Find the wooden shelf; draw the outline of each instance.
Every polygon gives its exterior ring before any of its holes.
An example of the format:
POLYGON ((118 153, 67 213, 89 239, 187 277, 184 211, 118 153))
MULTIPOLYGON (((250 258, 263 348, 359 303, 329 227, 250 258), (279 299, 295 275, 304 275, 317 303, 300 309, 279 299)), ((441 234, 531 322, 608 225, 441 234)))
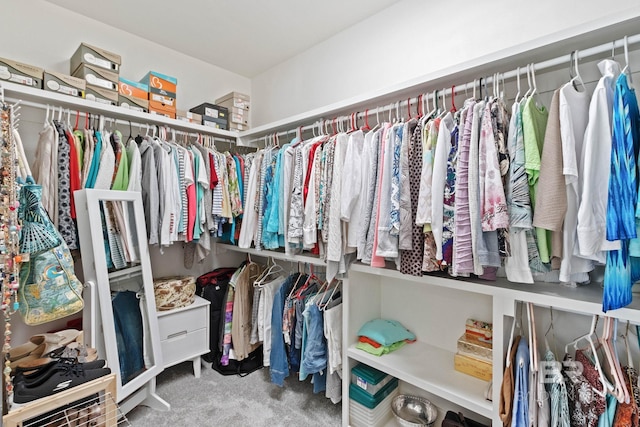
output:
POLYGON ((353 344, 348 348, 347 353, 348 357, 389 374, 399 379, 456 404, 487 418, 492 418, 493 405, 483 397, 489 383, 461 373, 454 370, 454 353, 419 341, 407 345, 393 352, 379 357, 358 349, 353 344))
POLYGON ((164 125, 173 129, 177 129, 234 140, 238 137, 238 132, 211 128, 211 127, 191 123, 154 114, 141 112, 118 106, 114 106, 45 90, 3 81, 0 85, 4 90, 6 100, 12 102, 19 100, 53 106, 68 108, 72 110, 102 114, 113 119, 130 120, 144 123, 164 125))
POLYGON ((419 276, 414 276, 403 274, 396 270, 389 268, 378 268, 359 263, 353 263, 350 268, 349 272, 358 272, 380 276, 395 280, 401 280, 418 284, 429 285, 499 297, 508 300, 531 302, 536 305, 561 308, 562 310, 585 314, 594 314, 611 316, 634 323, 640 323, 640 299, 637 298, 627 307, 607 312, 602 312, 602 289, 599 283, 593 283, 579 287, 571 287, 556 283, 545 283, 523 284, 510 282, 502 277, 493 282, 478 279, 452 278, 444 274, 438 274, 419 276))
POLYGON ((265 250, 258 250, 254 248, 240 248, 234 245, 216 242, 215 244, 218 251, 218 253, 225 250, 237 252, 262 257, 271 257, 275 259, 293 262, 300 262, 322 266, 326 265, 325 261, 318 256, 311 254, 287 254, 283 251, 265 250))

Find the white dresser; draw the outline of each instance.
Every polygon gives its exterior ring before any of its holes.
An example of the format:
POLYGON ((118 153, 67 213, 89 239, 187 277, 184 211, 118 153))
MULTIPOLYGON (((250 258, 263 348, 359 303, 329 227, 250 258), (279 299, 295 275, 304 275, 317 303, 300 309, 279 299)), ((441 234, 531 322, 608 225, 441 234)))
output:
POLYGON ((210 302, 196 295, 193 304, 173 310, 157 312, 164 366, 166 368, 188 360, 192 360, 195 378, 199 378, 201 371, 201 355, 209 353, 209 308, 210 302))

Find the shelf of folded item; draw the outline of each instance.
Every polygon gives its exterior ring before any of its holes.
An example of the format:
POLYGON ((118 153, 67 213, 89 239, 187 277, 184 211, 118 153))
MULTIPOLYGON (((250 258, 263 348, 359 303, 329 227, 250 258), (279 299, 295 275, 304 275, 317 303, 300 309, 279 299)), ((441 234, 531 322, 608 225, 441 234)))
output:
POLYGON ((170 118, 160 115, 132 110, 123 107, 104 104, 98 102, 22 85, 3 81, 0 85, 4 90, 6 100, 10 102, 23 101, 26 106, 33 102, 42 106, 51 105, 57 107, 69 108, 73 111, 87 112, 99 114, 112 118, 140 122, 144 124, 151 124, 164 125, 170 128, 183 130, 201 134, 210 135, 232 140, 236 140, 238 133, 234 131, 223 130, 170 118))
POLYGON ((118 270, 113 271, 108 274, 109 281, 112 282, 125 280, 142 275, 142 264, 134 265, 134 266, 118 270))
POLYGON ((351 345, 347 351, 348 357, 377 369, 453 403, 457 404, 484 417, 491 418, 493 409, 492 404, 484 398, 488 382, 477 379, 454 370, 454 353, 431 345, 424 342, 416 341, 390 353, 380 356, 376 356, 356 348, 355 344, 351 345))
POLYGON ((317 255, 309 254, 311 253, 295 254, 288 254, 281 250, 276 251, 274 250, 268 250, 264 249, 260 250, 253 248, 241 248, 234 245, 216 242, 217 251, 226 250, 262 257, 270 257, 275 259, 293 262, 299 262, 321 266, 326 265, 326 262, 317 255))
POLYGON ((562 308, 562 310, 583 314, 611 316, 634 323, 640 323, 640 299, 636 298, 629 306, 604 313, 602 309, 603 288, 600 283, 593 283, 583 286, 573 287, 557 283, 536 282, 532 284, 527 284, 511 282, 504 278, 499 278, 494 281, 487 281, 475 278, 453 278, 445 273, 428 274, 421 276, 414 276, 403 274, 396 270, 388 267, 383 268, 373 267, 360 263, 355 263, 351 265, 349 272, 353 271, 385 277, 390 279, 429 285, 493 296, 507 300, 531 302, 536 305, 562 308))

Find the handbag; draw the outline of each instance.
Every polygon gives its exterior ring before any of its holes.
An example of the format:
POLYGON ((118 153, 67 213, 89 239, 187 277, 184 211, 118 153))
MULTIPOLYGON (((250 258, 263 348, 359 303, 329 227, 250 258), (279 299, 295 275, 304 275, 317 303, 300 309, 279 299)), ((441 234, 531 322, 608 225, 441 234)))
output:
POLYGON ((20 191, 19 217, 22 222, 20 241, 20 252, 28 255, 28 259, 23 262, 20 269, 20 282, 18 294, 20 304, 19 310, 26 324, 33 326, 53 321, 76 313, 82 310, 84 305, 81 294, 84 285, 75 276, 73 260, 66 244, 48 216, 41 202, 42 186, 34 184, 32 179, 28 179, 27 184, 23 185, 20 191))
POLYGON ((461 412, 448 411, 445 416, 442 422, 441 426, 444 427, 487 427, 487 426, 463 416, 461 412))

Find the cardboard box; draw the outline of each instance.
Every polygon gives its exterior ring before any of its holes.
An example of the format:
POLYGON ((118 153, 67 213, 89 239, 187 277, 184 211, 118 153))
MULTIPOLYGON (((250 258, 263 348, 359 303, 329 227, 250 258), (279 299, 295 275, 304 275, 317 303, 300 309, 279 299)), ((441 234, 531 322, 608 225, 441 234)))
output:
POLYGON ((149 112, 149 102, 147 99, 143 99, 132 96, 124 95, 121 93, 119 93, 118 98, 118 105, 125 108, 136 111, 145 112, 149 112))
POLYGON ((492 324, 487 322, 480 321, 473 319, 467 319, 465 326, 465 333, 469 338, 473 339, 473 338, 490 343, 492 342, 492 324))
POLYGON ((133 81, 120 77, 118 85, 119 94, 148 101, 149 97, 149 89, 146 84, 133 81))
POLYGON ((492 380, 492 364, 490 363, 459 354, 454 354, 454 369, 459 372, 478 378, 485 381, 489 381, 492 380))
POLYGON ((175 115, 177 109, 176 106, 176 99, 171 97, 167 97, 159 94, 149 92, 149 108, 156 110, 169 110, 175 115))
POLYGON ((250 97, 244 94, 236 92, 231 92, 215 100, 215 104, 223 106, 229 108, 234 107, 249 110, 250 104, 250 97))
POLYGON ((152 92, 171 97, 175 99, 177 91, 177 78, 169 76, 154 71, 150 71, 139 81, 147 85, 148 85, 150 94, 152 92))
POLYGON ((201 115, 205 118, 217 119, 224 120, 228 120, 228 109, 220 106, 209 103, 204 103, 190 109, 190 111, 201 115))
POLYGON ((44 72, 45 71, 41 68, 8 59, 0 58, 0 79, 37 88, 42 88, 42 83, 44 72))
POLYGON ((234 123, 245 126, 248 126, 248 116, 244 115, 245 114, 230 113, 229 116, 229 121, 230 123, 234 123))
POLYGON ((86 80, 87 84, 100 87, 109 90, 118 90, 119 75, 117 73, 89 64, 82 63, 74 72, 73 76, 86 80))
POLYGON ((202 125, 218 129, 228 130, 228 121, 225 119, 221 119, 213 118, 206 116, 202 116, 202 125))
POLYGON ((85 98, 86 81, 80 78, 70 76, 55 72, 45 71, 43 81, 43 89, 46 91, 50 91, 65 94, 76 97, 85 98))
POLYGON ((117 54, 89 45, 82 42, 71 58, 70 63, 70 73, 73 75, 77 68, 83 63, 92 65, 118 73, 121 65, 121 56, 117 54))
POLYGON ((179 120, 184 121, 190 123, 201 124, 202 122, 202 116, 198 114, 183 110, 176 110, 176 118, 179 120))
POLYGON ((491 363, 493 362, 492 348, 492 344, 486 342, 471 338, 464 334, 457 340, 457 347, 458 353, 467 356, 491 363))
POLYGON ((174 119, 176 118, 176 115, 175 110, 170 110, 153 108, 150 104, 149 111, 149 113, 154 114, 160 115, 166 117, 174 119))
POLYGON ((86 99, 105 104, 114 105, 118 105, 119 98, 118 92, 105 89, 101 87, 87 84, 86 88, 85 97, 86 99))
POLYGON ((238 131, 242 131, 250 129, 249 128, 249 126, 247 126, 235 123, 231 123, 229 124, 229 128, 228 130, 238 131))

